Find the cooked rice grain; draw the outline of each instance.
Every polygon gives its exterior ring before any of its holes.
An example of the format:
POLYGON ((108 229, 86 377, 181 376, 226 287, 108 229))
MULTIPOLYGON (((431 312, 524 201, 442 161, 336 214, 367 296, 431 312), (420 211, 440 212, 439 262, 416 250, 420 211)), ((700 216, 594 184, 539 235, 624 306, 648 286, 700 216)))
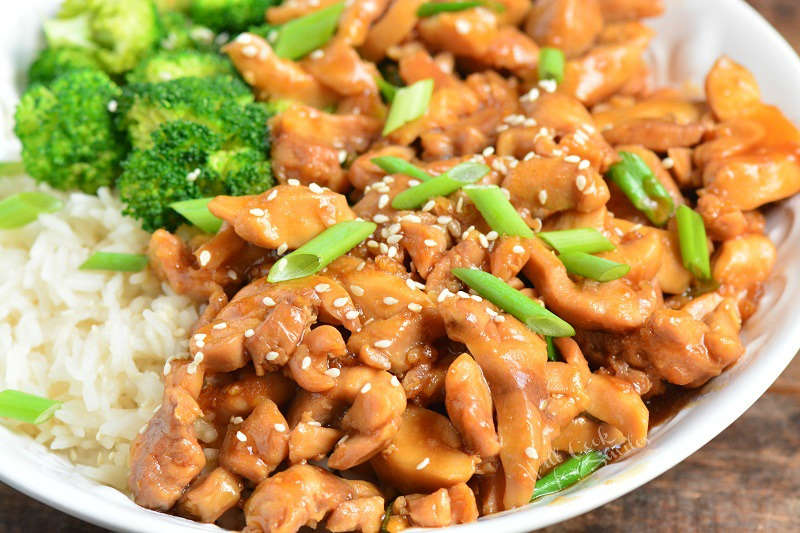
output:
MULTIPOLYGON (((167 357, 187 355, 187 333, 197 318, 196 309, 188 299, 177 295, 147 270, 136 274, 78 271, 78 267, 96 250, 142 254, 146 249, 149 236, 134 220, 122 216, 120 202, 106 189, 101 189, 96 197, 79 193, 65 194, 42 189, 64 200, 64 208, 58 213, 41 216, 38 221, 18 230, 0 232, 0 389, 14 388, 60 400, 64 404, 52 420, 39 426, 3 421, 71 459, 85 475, 122 489, 126 484, 129 444, 160 402, 162 390, 161 374, 167 357)), ((0 197, 39 187, 30 178, 0 179, 0 197)))

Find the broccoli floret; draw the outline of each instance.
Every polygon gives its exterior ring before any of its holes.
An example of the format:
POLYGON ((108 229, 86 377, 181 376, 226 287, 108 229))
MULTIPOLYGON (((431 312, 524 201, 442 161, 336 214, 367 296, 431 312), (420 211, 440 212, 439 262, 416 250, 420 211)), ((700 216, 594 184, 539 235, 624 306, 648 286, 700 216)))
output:
POLYGON ((191 5, 189 11, 190 16, 194 21, 219 32, 237 33, 245 30, 250 26, 263 23, 266 9, 278 3, 276 0, 191 0, 191 5))
POLYGON ((189 77, 158 83, 137 83, 126 86, 120 101, 120 126, 128 131, 132 144, 136 147, 147 147, 153 144, 150 135, 163 123, 176 120, 190 120, 205 125, 218 132, 224 131, 221 116, 221 110, 233 106, 242 106, 254 101, 249 88, 242 81, 229 76, 218 76, 206 78, 189 77))
POLYGON ((29 84, 39 83, 47 85, 60 76, 70 71, 85 68, 101 70, 101 67, 92 54, 85 49, 74 47, 62 47, 58 48, 45 48, 32 64, 28 72, 28 78, 29 84))
MULTIPOLYGON (((180 224, 182 218, 169 208, 170 204, 177 201, 223 194, 238 195, 259 193, 271 187, 274 183, 269 162, 265 151, 247 147, 223 149, 225 138, 204 125, 181 120, 164 124, 152 134, 152 148, 134 150, 123 164, 124 171, 120 177, 117 186, 126 207, 124 212, 141 220, 143 228, 149 231, 162 227, 172 230, 180 224)), ((261 129, 266 131, 266 125, 262 124, 261 129)))
POLYGON ((151 0, 66 0, 62 6, 57 18, 46 21, 44 25, 45 33, 49 47, 73 46, 88 49, 108 73, 117 74, 130 70, 155 47, 161 36, 161 29, 155 6, 151 0))
POLYGON ((160 15, 162 30, 162 36, 158 46, 162 49, 170 51, 185 50, 194 50, 210 52, 216 51, 214 40, 216 36, 212 30, 206 27, 192 23, 186 16, 178 12, 167 12, 160 15))
POLYGON ((122 92, 102 71, 86 69, 65 73, 48 86, 35 84, 24 94, 16 110, 15 132, 22 143, 22 156, 27 172, 36 179, 63 190, 77 189, 93 194, 101 186, 111 185, 119 172, 119 164, 127 149, 124 139, 116 129, 109 109, 113 109, 122 92))
POLYGON ((172 12, 184 12, 188 10, 191 0, 155 0, 155 4, 159 11, 163 13, 172 12))
POLYGON ((127 74, 126 79, 127 83, 153 83, 188 77, 208 77, 220 75, 235 75, 235 71, 231 62, 225 57, 217 54, 192 51, 159 52, 145 59, 133 70, 127 74))

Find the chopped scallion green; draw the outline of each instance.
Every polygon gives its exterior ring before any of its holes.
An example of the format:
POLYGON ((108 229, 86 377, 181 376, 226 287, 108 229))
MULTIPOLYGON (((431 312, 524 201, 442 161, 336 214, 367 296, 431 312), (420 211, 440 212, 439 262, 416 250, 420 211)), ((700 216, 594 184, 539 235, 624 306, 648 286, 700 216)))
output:
POLYGON ((676 214, 680 249, 684 266, 698 279, 702 281, 711 281, 710 259, 705 228, 701 215, 687 206, 683 205, 678 207, 676 214))
POLYGON ((493 275, 478 269, 462 268, 454 268, 451 272, 459 279, 483 297, 490 301, 522 322, 533 331, 540 334, 558 337, 572 336, 576 333, 572 326, 539 304, 493 275))
POLYGON ((213 215, 208 209, 208 204, 213 198, 204 198, 181 201, 170 204, 170 207, 181 215, 198 228, 209 234, 216 234, 219 230, 222 224, 222 220, 213 215))
POLYGON ((59 199, 44 193, 35 191, 14 194, 0 201, 0 229, 13 229, 22 227, 36 220, 40 214, 51 213, 55 212, 61 209, 63 205, 59 199))
POLYGON ((39 424, 44 422, 51 418, 54 412, 61 406, 60 402, 20 391, 11 389, 0 391, 0 417, 12 419, 33 424, 39 424))
POLYGON ((622 161, 612 165, 606 176, 617 185, 636 208, 643 213, 655 225, 662 226, 667 222, 674 209, 674 202, 664 186, 660 183, 646 163, 636 154, 629 152, 619 152, 622 161))
POLYGON ((417 119, 426 113, 433 90, 434 82, 431 78, 418 81, 410 86, 404 87, 397 90, 393 98, 392 103, 382 133, 384 136, 397 129, 407 123, 417 119))
POLYGON ((274 46, 275 54, 282 58, 294 60, 301 58, 311 52, 324 46, 331 38, 335 32, 341 15, 345 7, 345 2, 340 2, 290 21, 279 27, 277 40, 274 46))
POLYGON ((271 268, 268 275, 268 281, 273 283, 312 275, 325 267, 339 257, 345 254, 360 243, 376 230, 377 224, 370 222, 353 220, 338 223, 328 228, 294 251, 278 260, 271 268))
POLYGON ((380 76, 376 76, 375 80, 379 90, 384 99, 387 103, 391 103, 394 99, 397 92, 400 88, 390 83, 384 79, 380 76))
POLYGON ((543 232, 537 234, 544 242, 561 254, 573 252, 582 252, 590 254, 612 250, 616 247, 601 232, 593 228, 579 228, 575 229, 543 232))
POLYGON ((540 80, 549 79, 561 83, 564 77, 565 61, 565 55, 560 49, 549 47, 540 48, 538 68, 538 75, 540 80))
POLYGON ((630 266, 626 264, 616 262, 582 252, 569 252, 558 256, 566 268, 569 273, 602 282, 608 282, 625 276, 630 270, 630 266))
POLYGON ((606 463, 609 459, 600 451, 593 450, 588 452, 576 455, 558 465, 545 475, 536 481, 535 489, 531 501, 541 497, 561 491, 570 487, 588 476, 606 463))
POLYGON ((446 196, 456 191, 465 185, 474 183, 487 174, 490 170, 486 165, 472 162, 465 162, 459 164, 442 174, 420 184, 405 190, 396 195, 391 204, 393 208, 398 210, 413 209, 421 206, 428 200, 435 197, 446 196))
POLYGON ((465 1, 439 2, 428 2, 421 4, 417 11, 417 16, 421 18, 429 17, 440 13, 449 12, 456 12, 477 7, 482 6, 483 2, 475 0, 467 0, 465 1))
POLYGON ((483 216, 490 228, 502 235, 518 236, 528 238, 532 238, 534 234, 499 187, 494 185, 486 186, 473 185, 464 187, 464 191, 469 197, 483 216))
POLYGON ((144 269, 148 262, 148 256, 141 254, 134 254, 103 252, 96 252, 79 267, 80 270, 99 270, 110 271, 133 272, 138 272, 144 269))
POLYGON ((420 168, 407 161, 395 156, 381 156, 370 159, 371 162, 389 174, 403 174, 424 182, 432 179, 432 176, 420 168))
POLYGON ((546 336, 545 339, 547 346, 547 355, 548 361, 554 362, 559 360, 559 354, 558 350, 553 341, 553 337, 549 336, 546 336))

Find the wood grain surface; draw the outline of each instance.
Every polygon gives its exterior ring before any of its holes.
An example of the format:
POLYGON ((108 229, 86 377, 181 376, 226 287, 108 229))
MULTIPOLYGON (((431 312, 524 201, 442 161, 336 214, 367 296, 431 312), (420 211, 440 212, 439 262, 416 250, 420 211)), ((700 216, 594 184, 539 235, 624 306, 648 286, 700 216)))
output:
MULTIPOLYGON (((761 399, 727 430, 679 465, 643 487, 599 509, 545 530, 546 532, 621 531, 675 532, 800 531, 800 357, 798 357, 761 399)), ((97 533, 105 531, 48 507, 0 483, 0 533, 26 533, 35 532, 58 533, 74 532, 97 533)), ((749 0, 789 41, 796 49, 800 51, 800 0, 749 0)))

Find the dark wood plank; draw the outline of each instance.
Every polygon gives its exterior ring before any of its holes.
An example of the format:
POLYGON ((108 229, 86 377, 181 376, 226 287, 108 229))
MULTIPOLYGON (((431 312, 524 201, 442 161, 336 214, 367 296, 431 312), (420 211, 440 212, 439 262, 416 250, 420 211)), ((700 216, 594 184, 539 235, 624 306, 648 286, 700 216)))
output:
MULTIPOLYGON (((673 469, 636 491, 597 510, 545 530, 549 533, 560 532, 648 531, 665 533, 699 531, 800 531, 800 358, 797 358, 763 397, 735 423, 706 446, 673 469)), ((0 483, 0 531, 10 533, 46 532, 59 533, 100 533, 105 531, 50 508, 0 483)), ((800 3, 796 0, 749 0, 787 39, 796 49, 800 50, 800 3)))

